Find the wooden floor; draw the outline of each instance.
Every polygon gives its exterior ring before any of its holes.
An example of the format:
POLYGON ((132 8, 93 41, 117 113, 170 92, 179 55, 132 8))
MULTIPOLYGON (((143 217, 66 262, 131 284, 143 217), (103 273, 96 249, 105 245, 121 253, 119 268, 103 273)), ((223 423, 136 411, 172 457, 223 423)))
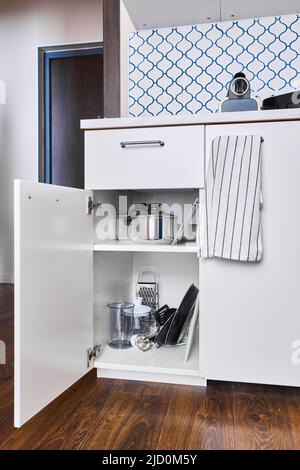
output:
POLYGON ((289 388, 215 382, 209 382, 207 389, 195 387, 104 379, 97 379, 93 371, 67 391, 20 429, 13 429, 13 289, 11 285, 0 285, 0 339, 5 340, 8 347, 7 366, 0 365, 0 449, 160 449, 300 449, 300 390, 289 388))

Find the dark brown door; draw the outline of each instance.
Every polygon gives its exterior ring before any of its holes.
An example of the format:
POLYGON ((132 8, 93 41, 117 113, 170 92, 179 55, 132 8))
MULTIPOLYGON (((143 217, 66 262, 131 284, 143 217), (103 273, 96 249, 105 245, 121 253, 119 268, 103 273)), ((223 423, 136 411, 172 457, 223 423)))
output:
POLYGON ((51 146, 51 183, 76 188, 84 188, 84 135, 80 128, 80 119, 91 119, 103 116, 103 54, 53 58, 51 62, 50 77, 50 110, 51 134, 50 138, 51 146))

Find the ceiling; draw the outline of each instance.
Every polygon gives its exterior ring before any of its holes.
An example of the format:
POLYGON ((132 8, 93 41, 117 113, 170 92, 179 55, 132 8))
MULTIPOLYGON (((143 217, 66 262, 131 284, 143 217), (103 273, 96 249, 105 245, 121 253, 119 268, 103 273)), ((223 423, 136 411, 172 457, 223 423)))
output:
POLYGON ((300 0, 251 0, 247 1, 243 0, 123 0, 134 25, 137 30, 144 29, 206 23, 218 21, 226 21, 230 20, 300 13, 300 0))

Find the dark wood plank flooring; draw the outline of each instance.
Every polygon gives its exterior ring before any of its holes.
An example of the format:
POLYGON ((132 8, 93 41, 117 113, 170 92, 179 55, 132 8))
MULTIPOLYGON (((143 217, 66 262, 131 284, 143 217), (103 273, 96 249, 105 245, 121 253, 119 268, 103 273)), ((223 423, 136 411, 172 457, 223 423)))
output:
POLYGON ((94 370, 83 378, 20 429, 13 429, 13 285, 0 285, 0 338, 7 343, 7 365, 0 365, 0 449, 160 449, 300 449, 300 389, 218 382, 209 382, 207 389, 184 386, 103 379, 97 379, 94 370))

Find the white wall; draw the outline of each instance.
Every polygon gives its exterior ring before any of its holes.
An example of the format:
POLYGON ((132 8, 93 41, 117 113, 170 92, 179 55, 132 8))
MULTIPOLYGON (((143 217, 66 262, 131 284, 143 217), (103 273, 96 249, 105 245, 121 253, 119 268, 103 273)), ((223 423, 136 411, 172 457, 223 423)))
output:
POLYGON ((17 178, 33 180, 38 180, 38 73, 37 48, 41 46, 100 41, 103 41, 103 27, 102 0, 1 0, 0 5, 0 80, 6 81, 6 105, 0 105, 0 282, 8 282, 12 280, 13 266, 13 179, 17 178))

